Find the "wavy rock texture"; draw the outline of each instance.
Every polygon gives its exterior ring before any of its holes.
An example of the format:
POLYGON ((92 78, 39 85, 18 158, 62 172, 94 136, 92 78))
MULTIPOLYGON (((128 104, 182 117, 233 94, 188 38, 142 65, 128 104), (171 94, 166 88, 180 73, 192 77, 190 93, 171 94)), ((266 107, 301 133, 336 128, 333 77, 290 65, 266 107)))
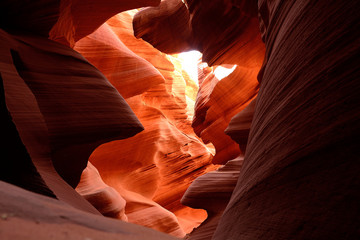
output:
POLYGON ((213 239, 358 239, 360 222, 358 217, 360 196, 358 190, 360 186, 359 171, 359 136, 360 132, 359 119, 359 42, 359 1, 272 1, 260 0, 259 5, 262 34, 267 49, 265 63, 260 75, 261 85, 259 92, 244 162, 236 188, 228 206, 223 215, 213 239))
MULTIPOLYGON (((36 168, 47 187, 60 199, 84 210, 98 213, 68 185, 76 186, 90 154, 97 146, 107 141, 131 136, 142 130, 142 126, 127 104, 113 87, 109 83, 104 76, 77 53, 71 49, 41 37, 31 36, 13 36, 1 30, 1 63, 0 67, 5 93, 5 102, 9 113, 23 143, 36 168), (107 119, 107 124, 102 124, 100 120, 107 119), (93 98, 93 94, 97 94, 98 98, 93 98), (83 85, 86 78, 86 87, 83 85), (52 81, 46 81, 50 77, 52 81)), ((8 168, 15 171, 6 174, 18 176, 14 168, 8 168)), ((22 183, 30 180, 20 177, 22 183)), ((35 181, 33 186, 29 188, 37 188, 35 181)))
POLYGON ((112 18, 95 32, 76 43, 75 49, 81 53, 102 72, 125 98, 143 125, 145 129, 141 134, 123 141, 117 141, 105 144, 96 149, 89 159, 99 171, 105 183, 116 189, 127 202, 125 210, 130 222, 141 224, 182 237, 206 218, 205 213, 199 210, 192 210, 180 204, 180 199, 191 182, 198 176, 214 169, 211 163, 212 155, 203 143, 197 139, 191 127, 191 108, 194 104, 192 99, 196 86, 188 76, 183 77, 182 73, 181 62, 176 58, 163 54, 142 40, 134 38, 132 30, 132 15, 136 12, 126 12, 112 18), (179 218, 180 224, 176 218, 173 213, 179 218), (186 95, 188 91, 190 98, 186 95))
POLYGON ((196 208, 206 209, 208 215, 207 219, 197 228, 193 230, 187 238, 187 239, 206 240, 211 238, 215 231, 222 214, 228 203, 237 181, 243 161, 243 157, 238 157, 238 158, 228 161, 225 165, 214 171, 205 174, 197 178, 190 186, 185 193, 181 201, 184 205, 196 208))
POLYGON ((145 239, 154 240, 165 240, 178 239, 168 235, 140 226, 84 212, 70 206, 63 202, 24 190, 17 187, 1 181, 0 186, 1 203, 0 208, 1 215, 0 222, 0 239, 28 239, 32 240, 43 239, 100 239, 118 239, 141 240, 145 239))
POLYGON ((203 60, 211 65, 232 64, 238 65, 232 74, 223 79, 219 79, 206 69, 207 74, 200 73, 199 84, 200 88, 195 106, 195 113, 194 120, 192 125, 196 133, 206 143, 210 142, 215 146, 216 154, 212 162, 223 164, 242 153, 236 144, 224 132, 233 116, 245 108, 256 95, 258 90, 257 74, 261 66, 264 55, 264 45, 261 41, 257 18, 256 5, 246 4, 239 7, 232 7, 231 3, 223 1, 214 1, 210 3, 203 1, 187 1, 187 6, 178 0, 163 1, 158 7, 149 7, 136 14, 133 21, 135 36, 140 37, 147 41, 160 50, 171 53, 191 49, 197 49, 203 53, 203 60), (184 33, 176 41, 174 31, 184 33), (167 12, 176 12, 176 18, 167 12), (165 26, 162 22, 168 22, 165 26))

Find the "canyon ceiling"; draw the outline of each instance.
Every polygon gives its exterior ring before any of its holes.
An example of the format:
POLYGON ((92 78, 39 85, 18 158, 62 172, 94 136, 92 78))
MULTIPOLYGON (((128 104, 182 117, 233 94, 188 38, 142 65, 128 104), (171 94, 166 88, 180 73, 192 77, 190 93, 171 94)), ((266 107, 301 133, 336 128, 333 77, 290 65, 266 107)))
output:
POLYGON ((125 0, 119 1, 101 0, 1 0, 0 7, 1 150, 0 173, 0 239, 189 239, 193 240, 282 239, 360 239, 360 218, 360 58, 360 2, 333 0, 257 0, 125 0), (177 54, 192 50, 200 51, 203 59, 198 59, 196 79, 184 69, 184 60, 177 54), (228 73, 220 78, 217 73, 226 69, 228 73))

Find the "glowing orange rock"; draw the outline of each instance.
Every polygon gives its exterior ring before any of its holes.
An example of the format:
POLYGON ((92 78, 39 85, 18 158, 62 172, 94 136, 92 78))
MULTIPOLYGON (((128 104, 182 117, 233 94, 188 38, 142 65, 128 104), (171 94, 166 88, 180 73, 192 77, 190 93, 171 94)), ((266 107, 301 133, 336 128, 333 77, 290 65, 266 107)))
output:
POLYGON ((209 2, 201 1, 186 1, 185 5, 181 0, 168 0, 163 2, 157 7, 147 8, 136 14, 133 21, 135 35, 142 38, 161 50, 169 53, 191 49, 197 49, 203 53, 202 59, 210 65, 236 64, 237 66, 232 74, 220 80, 212 74, 202 74, 203 79, 199 79, 200 83, 200 88, 195 106, 195 113, 193 127, 196 133, 206 142, 211 142, 215 146, 216 154, 213 160, 214 163, 225 163, 243 153, 239 150, 238 145, 227 136, 224 132, 232 117, 246 107, 256 95, 258 90, 257 74, 261 67, 264 56, 265 48, 262 42, 258 28, 258 21, 256 3, 242 3, 240 7, 230 2, 219 0, 209 2), (176 35, 172 34, 175 30, 181 32, 182 42, 175 41, 176 35), (179 13, 176 19, 166 13, 173 12, 179 13), (173 24, 159 26, 159 22, 166 21, 173 24))
MULTIPOLYGON (((256 81, 256 76, 258 68, 249 69, 237 66, 231 74, 220 80, 216 77, 213 70, 203 79, 202 79, 195 106, 195 115, 192 125, 196 133, 206 142, 211 142, 215 147, 216 153, 212 162, 225 164, 227 161, 243 154, 240 150, 238 144, 229 137, 224 132, 233 116, 240 111, 244 109, 249 102, 256 96, 258 89, 258 85, 256 81)), ((221 68, 218 66, 215 70, 215 72, 221 68)))
MULTIPOLYGON (((178 59, 160 52, 144 41, 134 38, 131 24, 134 11, 120 14, 112 18, 92 34, 76 43, 75 48, 104 73, 123 96, 127 96, 126 100, 142 123, 145 129, 142 134, 124 141, 116 141, 105 144, 95 150, 90 159, 99 171, 105 183, 117 190, 127 203, 125 210, 130 222, 141 224, 182 237, 194 227, 198 225, 205 217, 202 210, 192 210, 180 204, 180 198, 192 181, 198 176, 215 168, 211 164, 212 155, 205 145, 197 138, 191 127, 191 108, 194 104, 193 100, 186 96, 186 86, 193 81, 187 76, 183 77, 181 64, 178 59), (172 212, 179 216, 178 221, 172 212), (189 215, 189 211, 193 211, 193 216, 189 215)), ((189 88, 189 93, 193 94, 196 85, 192 83, 189 88)))

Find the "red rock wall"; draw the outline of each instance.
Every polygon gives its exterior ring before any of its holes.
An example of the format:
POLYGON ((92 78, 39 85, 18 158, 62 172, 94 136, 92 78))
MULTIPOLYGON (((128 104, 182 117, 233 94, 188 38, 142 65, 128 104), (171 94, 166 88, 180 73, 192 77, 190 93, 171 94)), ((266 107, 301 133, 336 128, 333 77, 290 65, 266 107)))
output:
POLYGON ((356 239, 359 235, 359 183, 359 115, 359 39, 359 1, 266 1, 259 1, 262 35, 267 48, 265 63, 259 78, 261 83, 244 162, 236 188, 220 222, 213 239, 356 239))

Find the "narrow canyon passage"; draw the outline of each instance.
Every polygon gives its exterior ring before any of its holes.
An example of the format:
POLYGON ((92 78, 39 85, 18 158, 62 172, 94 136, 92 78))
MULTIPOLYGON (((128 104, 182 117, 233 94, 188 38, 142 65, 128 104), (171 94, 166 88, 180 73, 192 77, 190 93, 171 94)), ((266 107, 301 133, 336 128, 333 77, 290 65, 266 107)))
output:
POLYGON ((0 239, 185 239, 189 240, 318 239, 358 239, 360 226, 359 207, 360 198, 359 155, 360 114, 359 51, 360 44, 359 19, 360 4, 356 1, 296 0, 292 1, 204 0, 126 0, 120 1, 100 0, 3 0, 0 4, 0 60, 2 139, 0 173, 0 239))

